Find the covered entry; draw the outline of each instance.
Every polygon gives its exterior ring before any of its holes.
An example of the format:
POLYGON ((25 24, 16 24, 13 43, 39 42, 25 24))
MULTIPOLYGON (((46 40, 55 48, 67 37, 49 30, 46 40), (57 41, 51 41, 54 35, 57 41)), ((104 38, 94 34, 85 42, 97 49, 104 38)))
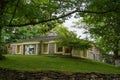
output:
POLYGON ((24 54, 36 54, 36 45, 34 44, 28 44, 24 45, 24 54))

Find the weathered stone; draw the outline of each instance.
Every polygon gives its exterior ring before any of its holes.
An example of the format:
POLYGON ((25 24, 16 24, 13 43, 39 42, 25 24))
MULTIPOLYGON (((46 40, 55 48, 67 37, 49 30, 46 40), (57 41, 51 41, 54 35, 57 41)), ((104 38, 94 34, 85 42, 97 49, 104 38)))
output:
POLYGON ((115 61, 115 65, 118 66, 120 66, 120 59, 116 59, 115 61))
POLYGON ((35 72, 24 72, 13 70, 4 69, 0 68, 0 80, 120 80, 120 74, 102 74, 93 72, 91 73, 82 73, 78 72, 69 74, 66 74, 62 72, 50 71, 35 72))

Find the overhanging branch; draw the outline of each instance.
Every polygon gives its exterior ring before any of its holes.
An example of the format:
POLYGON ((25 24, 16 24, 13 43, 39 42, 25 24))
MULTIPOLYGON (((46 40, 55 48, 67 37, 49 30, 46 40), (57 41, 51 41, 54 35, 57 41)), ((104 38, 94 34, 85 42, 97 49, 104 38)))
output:
POLYGON ((61 18, 67 17, 68 16, 72 14, 77 12, 77 10, 75 10, 71 12, 61 16, 54 18, 49 19, 36 22, 31 22, 23 24, 14 24, 6 25, 4 26, 11 27, 21 27, 30 25, 34 25, 47 22, 60 19, 61 18))
POLYGON ((82 11, 78 10, 77 12, 82 13, 95 14, 103 14, 111 12, 115 11, 114 10, 102 11, 103 12, 95 11, 86 11, 88 10, 82 11))
POLYGON ((15 24, 5 25, 3 26, 10 27, 21 27, 31 25, 36 25, 42 23, 49 22, 54 20, 58 20, 58 19, 66 17, 77 12, 81 13, 85 13, 96 14, 103 14, 114 11, 112 10, 111 10, 106 11, 100 12, 95 11, 97 12, 93 11, 81 11, 77 9, 75 10, 70 12, 64 15, 62 15, 58 17, 49 19, 36 22, 31 22, 20 24, 15 24))
POLYGON ((16 11, 20 0, 18 0, 16 4, 15 8, 13 12, 13 14, 10 20, 9 25, 11 25, 13 20, 15 16, 16 11))

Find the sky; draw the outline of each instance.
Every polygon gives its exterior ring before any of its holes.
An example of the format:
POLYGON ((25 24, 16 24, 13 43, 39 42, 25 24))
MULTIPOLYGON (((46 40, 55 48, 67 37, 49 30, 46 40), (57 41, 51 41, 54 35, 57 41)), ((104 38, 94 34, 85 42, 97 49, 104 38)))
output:
POLYGON ((84 33, 84 29, 83 29, 72 27, 74 24, 73 22, 75 22, 79 20, 73 17, 69 18, 71 19, 65 21, 63 24, 63 25, 69 29, 69 30, 74 32, 77 33, 77 37, 82 36, 79 38, 85 38, 86 36, 86 35, 82 33, 84 33))

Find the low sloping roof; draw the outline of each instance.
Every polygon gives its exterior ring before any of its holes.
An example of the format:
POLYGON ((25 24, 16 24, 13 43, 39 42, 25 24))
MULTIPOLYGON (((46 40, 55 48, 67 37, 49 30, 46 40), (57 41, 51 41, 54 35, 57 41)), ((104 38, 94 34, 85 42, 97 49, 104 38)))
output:
POLYGON ((34 42, 47 41, 60 39, 61 37, 57 35, 58 34, 54 31, 52 30, 45 35, 41 37, 35 37, 31 39, 25 39, 17 42, 13 42, 13 43, 17 43, 30 42, 34 42))

